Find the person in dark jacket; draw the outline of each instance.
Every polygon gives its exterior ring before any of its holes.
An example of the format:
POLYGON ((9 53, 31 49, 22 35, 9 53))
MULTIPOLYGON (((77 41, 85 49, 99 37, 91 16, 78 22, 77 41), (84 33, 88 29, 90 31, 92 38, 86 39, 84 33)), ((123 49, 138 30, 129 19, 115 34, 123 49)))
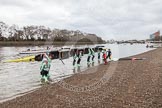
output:
POLYGON ((107 54, 107 60, 109 58, 111 60, 112 53, 110 49, 108 49, 107 54))

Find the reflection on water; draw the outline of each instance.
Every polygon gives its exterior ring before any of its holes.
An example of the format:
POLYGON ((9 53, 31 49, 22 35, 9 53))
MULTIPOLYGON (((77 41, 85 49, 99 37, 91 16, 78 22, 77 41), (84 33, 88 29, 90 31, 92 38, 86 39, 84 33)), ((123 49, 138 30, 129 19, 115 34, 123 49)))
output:
MULTIPOLYGON (((6 60, 20 57, 23 56, 18 53, 29 48, 25 47, 0 47, 0 101, 13 97, 21 93, 40 87, 40 72, 39 68, 40 66, 40 62, 18 63, 4 63, 1 61, 6 60)), ((103 62, 102 60, 98 61, 97 54, 96 52, 95 57, 95 62, 87 65, 87 55, 84 55, 82 58, 81 63, 81 67, 77 68, 74 69, 73 64, 72 66, 73 59, 72 57, 64 60, 65 65, 64 66, 60 60, 53 60, 51 64, 51 69, 50 71, 51 77, 53 80, 57 79, 61 79, 70 75, 81 72, 81 71, 85 70, 90 67, 95 66, 102 63, 103 62)), ((106 47, 110 48, 112 51, 112 57, 114 58, 125 57, 135 55, 149 50, 151 49, 146 49, 145 45, 120 45, 116 45, 110 44, 112 45, 106 45, 106 47)), ((35 47, 31 48, 34 49, 35 47)))

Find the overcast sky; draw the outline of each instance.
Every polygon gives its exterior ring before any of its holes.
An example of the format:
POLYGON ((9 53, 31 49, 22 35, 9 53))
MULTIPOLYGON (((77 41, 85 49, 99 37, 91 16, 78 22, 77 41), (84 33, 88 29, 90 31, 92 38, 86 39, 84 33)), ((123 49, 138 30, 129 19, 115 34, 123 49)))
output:
POLYGON ((100 36, 104 39, 115 39, 119 40, 124 39, 144 39, 149 38, 150 34, 159 30, 162 30, 162 4, 161 0, 0 0, 0 20, 10 25, 15 24, 21 27, 25 25, 43 25, 51 28, 51 29, 55 28, 64 29, 75 30, 79 30, 90 33, 94 33, 100 36))

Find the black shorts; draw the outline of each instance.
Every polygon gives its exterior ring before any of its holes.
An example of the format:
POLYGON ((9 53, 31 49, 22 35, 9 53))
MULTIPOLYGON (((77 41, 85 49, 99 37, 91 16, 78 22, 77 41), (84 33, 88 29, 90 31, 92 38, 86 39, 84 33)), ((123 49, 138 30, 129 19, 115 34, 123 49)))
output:
POLYGON ((111 55, 109 55, 105 58, 107 58, 111 59, 111 55))
POLYGON ((42 70, 40 73, 42 76, 47 76, 49 72, 49 71, 42 70))

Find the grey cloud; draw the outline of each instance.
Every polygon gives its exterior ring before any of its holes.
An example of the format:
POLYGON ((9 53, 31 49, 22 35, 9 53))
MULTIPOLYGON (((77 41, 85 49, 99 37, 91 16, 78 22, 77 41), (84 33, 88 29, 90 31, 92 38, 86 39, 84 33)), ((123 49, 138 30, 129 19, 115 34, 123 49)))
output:
MULTIPOLYGON (((17 23, 23 25, 31 24, 44 25, 48 26, 52 28, 56 28, 56 27, 68 29, 78 29, 86 32, 90 32, 95 33, 102 36, 106 39, 113 38, 124 38, 122 39, 137 38, 139 39, 144 38, 149 38, 148 34, 161 29, 162 18, 161 11, 162 11, 161 0, 155 0, 151 1, 145 0, 103 0, 51 0, 38 0, 34 1, 30 0, 26 1, 14 0, 1 0, 0 5, 7 6, 19 6, 25 13, 22 19, 17 18, 17 21, 21 22, 12 22, 17 23)), ((10 11, 6 11, 6 13, 11 14, 10 11)), ((13 21, 8 21, 11 22, 13 21)))
POLYGON ((5 7, 5 6, 9 6, 14 7, 14 6, 18 7, 22 7, 31 6, 28 4, 27 3, 25 0, 0 0, 0 6, 5 7))

